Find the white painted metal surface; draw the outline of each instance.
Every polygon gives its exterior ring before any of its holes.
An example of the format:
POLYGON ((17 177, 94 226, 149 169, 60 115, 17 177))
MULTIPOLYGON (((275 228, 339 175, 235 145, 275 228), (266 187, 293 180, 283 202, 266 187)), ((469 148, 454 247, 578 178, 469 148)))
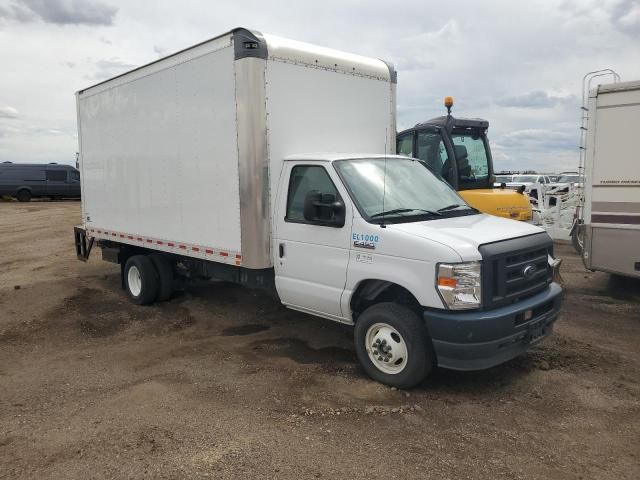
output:
POLYGON ((631 276, 640 277, 640 170, 640 163, 638 155, 638 133, 640 129, 640 81, 603 85, 591 90, 589 97, 589 114, 585 169, 585 183, 583 217, 586 228, 584 260, 588 268, 631 276))
POLYGON ((313 68, 376 79, 391 83, 391 75, 388 67, 383 61, 376 59, 297 41, 283 38, 273 35, 263 34, 268 46, 269 59, 313 68))
POLYGON ((349 202, 345 202, 345 225, 341 228, 337 228, 289 222, 285 221, 288 184, 292 167, 296 165, 314 165, 325 170, 343 200, 349 198, 346 190, 329 162, 301 162, 285 162, 286 166, 283 175, 282 189, 278 197, 278 212, 274 216, 276 228, 273 251, 278 253, 274 260, 277 288, 282 302, 297 309, 327 315, 339 320, 350 315, 350 311, 342 312, 341 298, 346 280, 351 244, 351 225, 353 218, 353 205, 349 202))
POLYGON ((83 222, 92 236, 253 268, 267 268, 273 265, 271 250, 271 222, 274 206, 272 201, 285 155, 317 151, 382 153, 394 149, 395 93, 391 71, 383 61, 265 35, 268 57, 234 56, 234 31, 77 93, 80 154, 83 195, 83 222))
POLYGON ((240 215, 234 90, 233 49, 229 46, 176 64, 174 57, 163 70, 162 63, 155 64, 147 76, 136 71, 127 82, 127 76, 116 79, 112 87, 107 83, 79 94, 84 220, 87 227, 95 227, 236 251, 240 251, 240 215))
MULTIPOLYGON (((267 102, 271 183, 272 192, 276 188, 283 158, 295 154, 319 152, 350 153, 354 152, 385 153, 385 144, 390 154, 395 145, 393 126, 391 121, 392 93, 390 82, 278 61, 268 61, 267 66, 267 102)), ((377 61, 382 67, 387 68, 382 61, 377 61)))
MULTIPOLYGON (((375 279, 384 280, 402 286, 415 296, 420 305, 433 308, 444 308, 434 284, 437 263, 452 263, 482 260, 478 248, 482 244, 539 233, 541 229, 528 223, 514 221, 484 214, 418 222, 390 224, 385 227, 365 221, 355 207, 334 169, 333 162, 346 158, 384 157, 384 155, 363 155, 313 154, 287 157, 277 196, 276 227, 273 244, 277 287, 282 302, 289 307, 346 323, 352 323, 350 301, 355 290, 364 280, 375 279), (347 214, 344 228, 335 228, 289 223, 285 221, 289 172, 293 165, 323 164, 346 204, 347 214), (366 239, 376 247, 365 251, 353 247, 354 239, 366 239), (285 258, 282 262, 277 258, 280 242, 285 244, 285 258), (336 308, 334 301, 339 294, 341 308, 336 308)), ((388 155, 390 163, 397 157, 388 155)))

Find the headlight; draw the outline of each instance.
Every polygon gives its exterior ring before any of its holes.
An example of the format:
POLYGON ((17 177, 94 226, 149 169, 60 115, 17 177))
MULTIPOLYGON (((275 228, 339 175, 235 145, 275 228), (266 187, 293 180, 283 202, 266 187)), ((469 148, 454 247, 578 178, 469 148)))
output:
POLYGON ((470 262, 451 264, 439 264, 437 270, 437 287, 442 300, 449 309, 458 310, 476 308, 480 307, 481 303, 481 262, 470 262))

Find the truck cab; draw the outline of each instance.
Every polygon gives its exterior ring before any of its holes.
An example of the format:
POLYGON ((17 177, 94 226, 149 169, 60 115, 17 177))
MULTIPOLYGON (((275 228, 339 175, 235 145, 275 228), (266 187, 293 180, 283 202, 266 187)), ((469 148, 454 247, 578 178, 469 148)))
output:
POLYGON ((450 184, 472 206, 480 211, 505 218, 527 221, 532 220, 532 210, 528 198, 520 192, 502 188, 494 188, 494 173, 491 152, 487 135, 489 121, 477 118, 459 118, 448 114, 416 125, 412 128, 400 132, 397 136, 397 153, 417 158, 424 161, 430 170, 450 184))
POLYGON ((553 280, 553 242, 543 230, 525 222, 515 222, 481 213, 468 205, 439 175, 433 174, 424 161, 402 156, 317 154, 289 156, 283 163, 274 220, 272 248, 276 287, 279 298, 287 307, 355 326, 355 349, 366 372, 380 382, 402 387, 415 385, 436 365, 450 369, 469 370, 489 368, 518 355, 551 332, 560 307, 561 289, 553 280))

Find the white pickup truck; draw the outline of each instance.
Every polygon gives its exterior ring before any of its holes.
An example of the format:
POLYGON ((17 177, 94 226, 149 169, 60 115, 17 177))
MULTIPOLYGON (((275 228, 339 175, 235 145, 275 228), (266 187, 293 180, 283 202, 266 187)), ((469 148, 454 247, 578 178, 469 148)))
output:
POLYGON ((435 366, 466 370, 488 368, 515 357, 551 332, 561 305, 561 289, 553 280, 553 243, 545 232, 529 224, 478 213, 420 160, 390 154, 395 144, 395 70, 385 62, 239 29, 77 93, 83 224, 75 229, 77 257, 86 261, 95 241, 102 250, 102 258, 121 264, 122 284, 135 304, 143 304, 170 299, 177 278, 215 278, 253 287, 272 288, 286 307, 354 326, 355 349, 365 371, 375 380, 405 389, 421 382, 435 366))

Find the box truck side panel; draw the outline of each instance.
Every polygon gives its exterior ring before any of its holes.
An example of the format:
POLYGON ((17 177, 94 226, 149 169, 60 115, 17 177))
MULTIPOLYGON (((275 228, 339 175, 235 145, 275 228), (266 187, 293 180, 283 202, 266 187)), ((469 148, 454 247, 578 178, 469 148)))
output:
POLYGON ((293 154, 318 152, 345 153, 384 153, 394 147, 394 142, 390 142, 388 136, 394 135, 392 119, 392 82, 278 61, 268 60, 267 65, 267 101, 271 186, 272 192, 276 191, 282 159, 293 154))
MULTIPOLYGON (((638 132, 640 125, 640 89, 635 97, 628 104, 611 105, 611 101, 601 103, 599 98, 596 114, 594 154, 593 183, 598 188, 617 185, 640 185, 640 160, 638 132)), ((608 97, 615 94, 607 94, 602 97, 608 97)), ((599 201, 595 197, 593 201, 599 201)))
POLYGON ((637 134, 640 128, 640 88, 623 91, 624 83, 609 91, 595 93, 591 99, 590 110, 589 137, 586 170, 585 207, 585 222, 587 226, 587 256, 585 260, 588 266, 593 269, 631 276, 640 276, 638 265, 640 260, 640 169, 639 144, 637 134))
POLYGON ((234 64, 234 52, 227 38, 226 45, 213 51, 188 51, 87 90, 79 94, 79 112, 82 137, 82 157, 85 225, 89 228, 98 228, 142 237, 213 248, 231 252, 241 252, 241 246, 234 64))

